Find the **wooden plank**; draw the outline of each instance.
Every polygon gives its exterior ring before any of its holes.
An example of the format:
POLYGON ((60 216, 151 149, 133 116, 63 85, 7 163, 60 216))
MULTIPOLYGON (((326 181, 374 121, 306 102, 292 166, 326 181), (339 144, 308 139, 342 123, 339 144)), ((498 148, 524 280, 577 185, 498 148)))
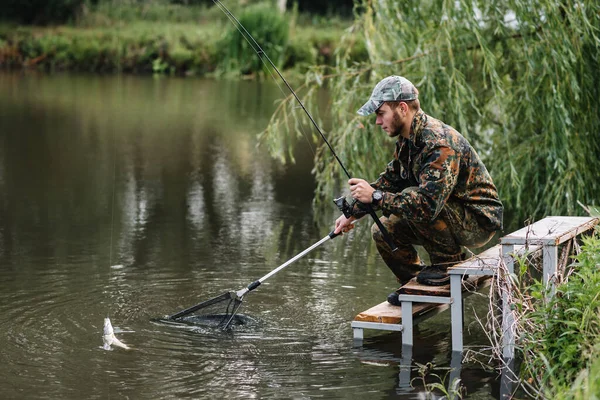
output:
POLYGON ((486 250, 485 251, 449 268, 449 270, 456 268, 468 268, 479 269, 483 267, 497 266, 501 257, 502 251, 502 246, 498 244, 486 250))
MULTIPOLYGON (((477 255, 473 256, 467 260, 451 267, 448 270, 450 274, 455 273, 476 274, 482 270, 496 270, 499 266, 502 255, 502 245, 496 245, 477 255)), ((530 254, 540 251, 543 247, 539 245, 515 245, 512 253, 522 257, 526 252, 530 254)))
POLYGON ((545 218, 519 230, 501 238, 501 244, 523 244, 527 243, 541 245, 558 245, 592 228, 599 223, 599 218, 591 217, 575 217, 553 216, 545 218))
MULTIPOLYGON (((450 284, 441 286, 432 286, 419 284, 416 280, 416 278, 414 278, 398 290, 400 294, 422 295, 433 296, 441 296, 450 297, 450 284)), ((475 290, 479 284, 482 278, 488 278, 490 277, 474 276, 463 280, 463 292, 467 290, 475 290)))
MULTIPOLYGON (((354 320, 358 321, 397 324, 401 322, 402 318, 401 313, 401 307, 392 305, 385 301, 369 309, 358 314, 354 320)), ((418 316, 423 314, 428 311, 441 306, 440 304, 426 303, 413 303, 413 316, 418 316)))
MULTIPOLYGON (((354 320, 359 321, 396 324, 402 322, 401 307, 392 305, 385 301, 369 309, 358 314, 354 320)), ((450 285, 440 286, 436 287, 417 284, 415 278, 408 283, 400 288, 399 291, 404 294, 411 294, 441 296, 449 297, 450 293, 450 285)), ((444 306, 444 304, 430 303, 418 303, 413 303, 413 318, 420 316, 436 308, 444 306)), ((463 281, 463 291, 473 290, 492 277, 486 276, 476 276, 463 281)))

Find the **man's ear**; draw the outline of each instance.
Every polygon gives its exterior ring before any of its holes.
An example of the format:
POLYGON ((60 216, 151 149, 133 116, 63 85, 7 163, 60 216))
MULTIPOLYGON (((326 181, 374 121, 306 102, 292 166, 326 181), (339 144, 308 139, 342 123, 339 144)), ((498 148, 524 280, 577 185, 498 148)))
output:
POLYGON ((404 102, 402 103, 404 112, 407 113, 410 111, 410 105, 409 107, 408 103, 404 102))

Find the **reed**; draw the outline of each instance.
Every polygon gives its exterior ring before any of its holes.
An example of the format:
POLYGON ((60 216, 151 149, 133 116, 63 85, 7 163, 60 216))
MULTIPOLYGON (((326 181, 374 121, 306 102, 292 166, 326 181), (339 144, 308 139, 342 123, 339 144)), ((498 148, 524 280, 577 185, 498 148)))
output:
POLYGON ((502 316, 501 306, 502 294, 508 294, 508 302, 514 314, 514 328, 516 340, 516 356, 519 360, 520 369, 516 374, 518 378, 517 389, 533 398, 593 398, 588 395, 600 396, 600 386, 592 382, 600 377, 600 294, 597 289, 600 282, 600 227, 592 236, 583 237, 581 248, 576 242, 573 247, 563 246, 561 274, 557 278, 554 295, 551 296, 540 280, 540 257, 530 253, 520 258, 515 266, 515 274, 509 275, 503 265, 499 266, 501 273, 493 281, 489 299, 490 311, 485 319, 479 321, 490 342, 490 347, 476 352, 472 350, 468 357, 485 355, 497 361, 496 365, 503 366, 502 349, 502 316))
POLYGON ((250 74, 262 71, 265 67, 263 63, 256 53, 259 45, 278 68, 283 64, 285 51, 289 37, 289 22, 286 17, 268 3, 260 3, 249 7, 242 12, 237 17, 242 27, 251 33, 258 46, 252 40, 248 38, 243 29, 232 24, 227 31, 222 40, 222 47, 221 65, 223 72, 239 72, 243 74, 250 74))

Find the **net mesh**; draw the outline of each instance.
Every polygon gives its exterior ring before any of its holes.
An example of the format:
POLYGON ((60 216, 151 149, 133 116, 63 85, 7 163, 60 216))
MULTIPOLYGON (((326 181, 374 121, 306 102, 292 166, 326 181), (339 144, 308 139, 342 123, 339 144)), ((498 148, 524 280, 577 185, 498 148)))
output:
POLYGON ((190 324, 206 326, 224 329, 228 329, 234 325, 239 325, 244 323, 244 318, 236 314, 242 303, 241 299, 237 297, 235 293, 231 292, 227 292, 218 296, 188 308, 170 316, 169 319, 190 324))

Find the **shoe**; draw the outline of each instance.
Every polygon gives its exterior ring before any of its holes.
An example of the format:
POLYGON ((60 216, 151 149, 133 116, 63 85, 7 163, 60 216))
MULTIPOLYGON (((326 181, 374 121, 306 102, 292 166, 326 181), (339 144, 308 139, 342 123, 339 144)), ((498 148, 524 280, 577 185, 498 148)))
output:
POLYGON ((387 298, 388 303, 395 306, 401 306, 401 304, 398 297, 399 293, 397 291, 393 291, 395 292, 390 293, 387 298))
POLYGON ((450 283, 450 278, 445 268, 435 265, 430 266, 426 266, 417 276, 417 282, 424 285, 433 286, 441 286, 446 285, 450 283))

